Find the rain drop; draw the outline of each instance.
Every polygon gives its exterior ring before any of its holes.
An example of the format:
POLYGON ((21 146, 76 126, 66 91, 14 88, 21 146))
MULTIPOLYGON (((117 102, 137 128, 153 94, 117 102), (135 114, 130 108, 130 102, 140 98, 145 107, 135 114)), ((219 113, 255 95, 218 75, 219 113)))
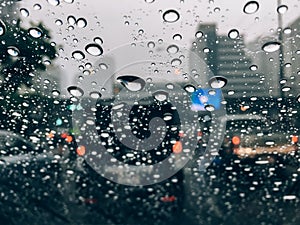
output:
POLYGON ((248 14, 252 14, 258 11, 259 7, 259 6, 258 2, 254 1, 248 1, 250 2, 246 3, 243 9, 244 13, 248 14))
POLYGON ((83 28, 87 26, 87 21, 83 18, 79 18, 76 23, 79 28, 83 28))
POLYGON ((180 59, 176 58, 172 60, 171 63, 172 66, 179 66, 182 62, 180 59))
POLYGON ((188 92, 188 93, 192 93, 196 91, 196 88, 192 85, 186 85, 184 88, 184 90, 188 92))
POLYGON ((248 68, 252 71, 256 71, 258 68, 258 66, 256 65, 252 65, 248 68))
POLYGON ((227 79, 225 77, 221 76, 216 76, 212 77, 209 81, 209 85, 212 87, 210 88, 224 88, 222 87, 226 86, 227 82, 227 79))
POLYGON ((40 10, 41 9, 41 5, 39 4, 34 4, 33 7, 34 10, 40 10))
POLYGON ((239 37, 239 31, 235 29, 233 29, 229 31, 228 36, 230 39, 235 39, 239 37))
POLYGON ((64 0, 64 2, 71 4, 75 1, 73 0, 64 0))
POLYGON ((75 25, 76 21, 76 18, 73 16, 68 16, 67 18, 67 22, 71 25, 75 25))
POLYGON ((145 0, 146 3, 152 3, 156 0, 145 0))
POLYGON ((80 60, 85 58, 84 52, 83 54, 81 51, 77 50, 73 52, 72 55, 75 59, 79 59, 80 60))
POLYGON ((55 22, 56 25, 61 26, 63 24, 62 20, 59 19, 58 18, 55 22))
POLYGON ((13 46, 11 46, 7 48, 7 53, 10 55, 14 57, 18 56, 20 53, 19 49, 13 46))
POLYGON ((291 88, 287 86, 283 87, 282 90, 283 92, 287 92, 291 90, 291 88))
POLYGON ((206 111, 211 112, 215 110, 215 107, 212 105, 209 104, 204 107, 206 111))
POLYGON ((147 46, 149 47, 147 48, 154 48, 155 47, 155 43, 151 41, 152 42, 148 42, 147 46))
POLYGON ((99 37, 95 37, 93 40, 94 42, 100 45, 103 44, 103 40, 99 37))
POLYGON ((117 78, 117 82, 118 81, 125 87, 129 90, 132 91, 139 91, 143 89, 146 83, 144 80, 136 76, 128 75, 124 75, 126 76, 121 76, 117 78))
POLYGON ((195 37, 197 38, 201 38, 203 36, 203 32, 199 31, 197 33, 196 31, 195 37))
POLYGON ((0 19, 0 36, 4 35, 6 31, 6 26, 4 22, 0 19))
POLYGON ((100 63, 99 66, 102 70, 107 70, 108 68, 108 66, 104 63, 100 63))
POLYGON ((84 92, 81 88, 75 86, 71 86, 67 88, 68 92, 73 96, 78 97, 83 96, 84 92))
POLYGON ((54 5, 52 6, 56 6, 60 4, 60 1, 58 0, 47 0, 49 4, 54 5))
POLYGON ((23 17, 28 17, 29 15, 29 11, 27 9, 23 8, 22 9, 21 7, 20 12, 23 17))
POLYGON ((179 20, 180 16, 178 12, 176 10, 170 9, 172 10, 168 10, 163 13, 163 19, 164 21, 169 23, 173 23, 179 20))
POLYGON ((30 28, 28 31, 31 36, 35 38, 38 38, 42 36, 42 31, 38 28, 30 28))
POLYGON ((168 53, 173 54, 177 53, 179 50, 178 46, 174 45, 170 45, 169 47, 168 45, 167 51, 168 53))
POLYGON ((288 8, 289 7, 285 5, 281 5, 277 8, 277 12, 281 14, 283 14, 287 12, 288 8))
POLYGON ((180 34, 176 34, 173 36, 173 40, 177 41, 182 40, 182 36, 180 34))
POLYGON ((94 99, 97 99, 101 97, 101 94, 98 92, 95 91, 90 93, 90 97, 94 99))
POLYGON ((85 48, 86 52, 90 54, 91 55, 95 56, 99 56, 103 54, 103 50, 101 46, 97 44, 93 43, 94 44, 88 44, 85 48))
POLYGON ((153 95, 155 99, 159 101, 163 101, 167 100, 168 96, 168 93, 164 91, 158 91, 153 94, 153 95))
POLYGON ((53 96, 56 97, 60 95, 60 92, 57 90, 53 90, 52 93, 53 96))
POLYGON ((274 52, 280 49, 280 43, 275 41, 271 41, 273 42, 269 42, 265 43, 262 47, 262 50, 266 52, 274 52))

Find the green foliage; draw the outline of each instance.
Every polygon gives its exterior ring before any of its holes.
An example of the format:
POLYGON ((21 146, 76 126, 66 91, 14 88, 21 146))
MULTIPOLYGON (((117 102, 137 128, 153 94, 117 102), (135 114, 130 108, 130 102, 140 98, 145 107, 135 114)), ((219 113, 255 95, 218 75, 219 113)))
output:
POLYGON ((28 87, 32 86, 32 79, 33 73, 37 70, 45 70, 46 68, 44 61, 45 59, 53 60, 57 55, 56 49, 54 44, 51 44, 50 40, 49 31, 44 27, 42 23, 35 27, 41 32, 41 37, 34 37, 30 35, 29 30, 22 28, 19 20, 14 24, 6 24, 6 31, 0 38, 0 52, 1 74, 2 79, 1 92, 7 94, 14 93, 22 84, 28 87), (13 56, 8 53, 8 50, 12 47, 18 51, 18 56, 13 56))

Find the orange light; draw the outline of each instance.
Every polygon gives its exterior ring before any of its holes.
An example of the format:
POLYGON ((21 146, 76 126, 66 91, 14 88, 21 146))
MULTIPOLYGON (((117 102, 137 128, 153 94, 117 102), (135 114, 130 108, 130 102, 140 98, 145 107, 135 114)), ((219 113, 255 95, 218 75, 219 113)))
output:
POLYGON ((181 141, 176 141, 172 148, 172 151, 176 154, 183 152, 182 151, 182 145, 181 141))
POLYGON ((55 135, 51 132, 47 134, 48 139, 49 138, 53 138, 54 136, 55 135))
POLYGON ((293 144, 298 143, 298 136, 293 135, 292 138, 292 142, 295 143, 293 144))
POLYGON ((73 139, 72 136, 68 135, 67 135, 65 139, 67 141, 65 142, 71 143, 73 139))
POLYGON ((61 138, 67 138, 68 134, 66 133, 62 133, 61 136, 61 138))
POLYGON ((239 145, 240 143, 240 138, 238 136, 234 136, 232 139, 232 143, 235 145, 239 145))
POLYGON ((176 75, 180 75, 181 71, 181 70, 177 68, 177 70, 176 68, 174 72, 176 75))
POLYGON ((80 146, 76 149, 76 153, 80 156, 86 155, 85 154, 86 150, 85 147, 86 146, 80 146))

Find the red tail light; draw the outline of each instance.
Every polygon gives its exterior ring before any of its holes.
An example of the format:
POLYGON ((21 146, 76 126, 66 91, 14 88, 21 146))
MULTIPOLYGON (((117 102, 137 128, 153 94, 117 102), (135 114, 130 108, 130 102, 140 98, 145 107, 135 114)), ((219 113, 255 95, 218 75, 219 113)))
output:
POLYGON ((294 135, 292 137, 292 143, 294 144, 298 143, 298 136, 294 135))
POLYGON ((232 137, 232 141, 231 139, 233 145, 237 145, 236 146, 240 144, 240 138, 237 136, 232 137))

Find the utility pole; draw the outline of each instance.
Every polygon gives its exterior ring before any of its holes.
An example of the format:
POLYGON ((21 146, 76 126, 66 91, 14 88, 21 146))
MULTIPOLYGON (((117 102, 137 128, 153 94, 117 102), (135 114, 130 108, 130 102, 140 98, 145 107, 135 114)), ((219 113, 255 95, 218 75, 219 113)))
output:
MULTIPOLYGON (((282 18, 282 14, 277 10, 278 15, 278 39, 280 44, 279 53, 279 78, 280 86, 279 84, 280 92, 280 97, 283 98, 284 98, 284 94, 282 90, 284 84, 281 84, 282 79, 283 81, 284 75, 284 56, 283 39, 283 29, 282 18)), ((277 0, 277 9, 282 5, 282 0, 277 0)))

